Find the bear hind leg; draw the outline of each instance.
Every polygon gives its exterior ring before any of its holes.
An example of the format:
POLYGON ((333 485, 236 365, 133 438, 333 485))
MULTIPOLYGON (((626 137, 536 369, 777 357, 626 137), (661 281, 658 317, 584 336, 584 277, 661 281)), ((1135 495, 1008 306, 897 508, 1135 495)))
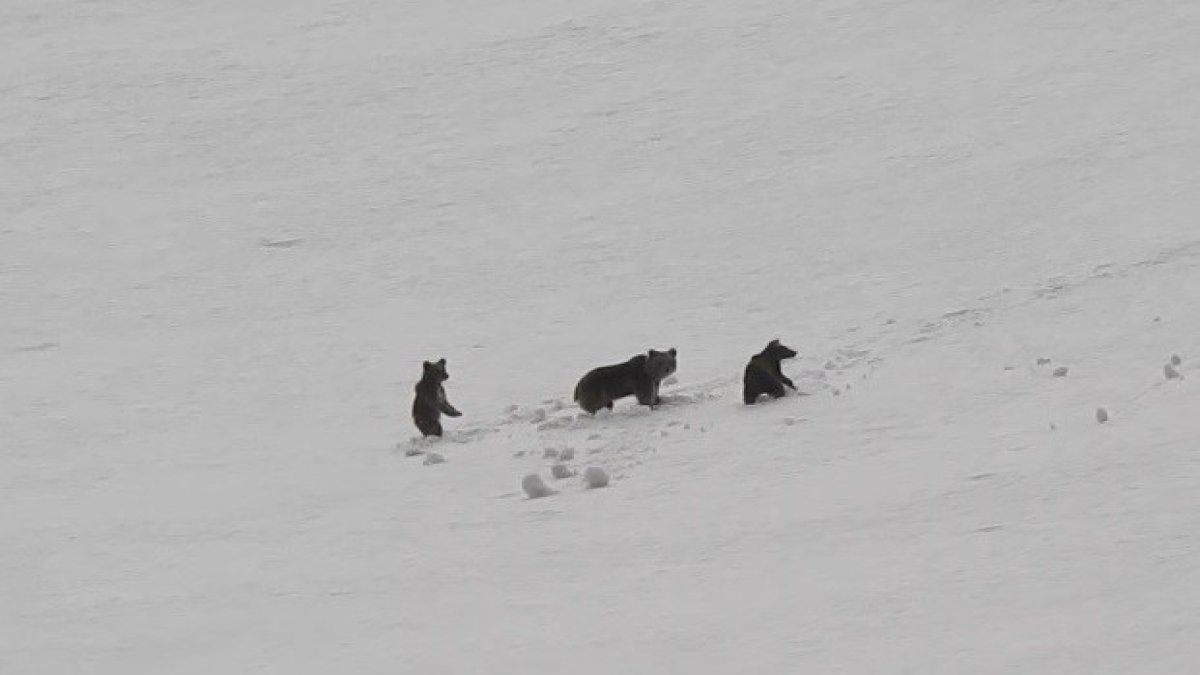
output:
POLYGON ((776 380, 771 382, 767 392, 768 393, 775 398, 782 398, 786 396, 786 392, 782 383, 776 380))
POLYGON ((439 420, 435 419, 420 419, 414 418, 414 422, 420 432, 426 437, 430 436, 441 437, 443 432, 442 426, 439 420))

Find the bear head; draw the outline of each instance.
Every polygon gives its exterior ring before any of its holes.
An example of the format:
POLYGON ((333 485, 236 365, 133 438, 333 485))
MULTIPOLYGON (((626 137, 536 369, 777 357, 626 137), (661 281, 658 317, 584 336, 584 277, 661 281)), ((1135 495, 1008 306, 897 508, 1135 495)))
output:
POLYGON ((424 361, 423 366, 423 379, 428 381, 441 382, 449 379, 449 375, 446 369, 446 359, 442 358, 435 362, 424 361))
POLYGON ((774 361, 779 361, 796 357, 799 354, 794 350, 782 344, 779 339, 774 339, 768 343, 767 348, 763 351, 763 355, 774 361))
POLYGON ((651 348, 647 353, 645 365, 647 373, 660 380, 665 378, 676 372, 677 366, 677 351, 674 347, 666 351, 659 351, 651 348))

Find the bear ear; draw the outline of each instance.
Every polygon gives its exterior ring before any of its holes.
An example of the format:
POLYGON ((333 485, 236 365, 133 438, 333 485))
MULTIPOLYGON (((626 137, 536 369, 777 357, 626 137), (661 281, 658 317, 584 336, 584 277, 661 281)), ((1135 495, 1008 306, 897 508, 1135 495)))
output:
POLYGON ((774 339, 769 342, 769 346, 779 346, 780 344, 780 339, 776 338, 777 339, 774 339))
POLYGON ((427 370, 433 367, 432 363, 428 361, 423 361, 423 368, 427 370))
POLYGON ((445 358, 441 358, 437 363, 437 365, 443 368, 445 368, 447 362, 445 358))
POLYGON ((668 350, 669 354, 673 357, 677 356, 677 352, 676 348, 673 347, 668 350))

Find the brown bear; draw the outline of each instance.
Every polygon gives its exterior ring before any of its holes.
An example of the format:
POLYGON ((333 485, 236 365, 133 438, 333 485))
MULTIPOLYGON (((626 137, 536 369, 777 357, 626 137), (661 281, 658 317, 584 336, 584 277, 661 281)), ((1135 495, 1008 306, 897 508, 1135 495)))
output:
POLYGON ((415 424, 424 436, 441 436, 443 430, 439 420, 442 413, 452 417, 458 417, 462 414, 449 403, 442 383, 450 378, 446 369, 446 359, 443 358, 433 363, 426 360, 423 364, 423 374, 421 380, 415 386, 415 397, 412 408, 412 417, 415 424))
POLYGON ((781 344, 776 338, 770 342, 764 350, 751 358, 744 371, 743 401, 747 405, 753 405, 763 393, 775 398, 786 396, 785 385, 795 391, 795 384, 781 371, 781 361, 798 356, 796 351, 781 344))
POLYGON ((594 414, 601 408, 612 409, 614 401, 634 394, 639 404, 653 408, 661 403, 659 388, 663 380, 675 372, 677 368, 677 350, 672 348, 666 351, 650 350, 645 354, 639 354, 622 363, 598 367, 585 374, 578 383, 574 392, 574 399, 584 411, 594 414))

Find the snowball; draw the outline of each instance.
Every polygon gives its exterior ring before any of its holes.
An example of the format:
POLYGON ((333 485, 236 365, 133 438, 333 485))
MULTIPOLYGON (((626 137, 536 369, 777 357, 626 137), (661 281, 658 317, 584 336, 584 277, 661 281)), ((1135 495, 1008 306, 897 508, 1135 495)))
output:
POLYGON ((1180 366, 1182 362, 1182 358, 1177 354, 1172 354, 1170 361, 1171 365, 1176 366, 1176 367, 1180 366))
POLYGON ((521 484, 523 491, 527 494, 530 499, 535 499, 553 495, 558 493, 546 485, 541 477, 537 474, 528 474, 522 480, 521 484))
POLYGON ((1098 407, 1096 410, 1096 418, 1098 422, 1102 424, 1108 421, 1109 417, 1107 410, 1103 407, 1098 407))
POLYGON ((604 470, 598 467, 593 466, 587 468, 584 472, 583 477, 585 481, 590 488, 599 488, 606 487, 609 482, 609 476, 604 470))
POLYGON ((556 479, 563 479, 574 475, 574 472, 565 465, 560 463, 561 464, 556 464, 551 467, 551 474, 556 479))
POLYGON ((1060 366, 1053 371, 1053 377, 1064 377, 1068 374, 1069 370, 1066 366, 1060 366))

